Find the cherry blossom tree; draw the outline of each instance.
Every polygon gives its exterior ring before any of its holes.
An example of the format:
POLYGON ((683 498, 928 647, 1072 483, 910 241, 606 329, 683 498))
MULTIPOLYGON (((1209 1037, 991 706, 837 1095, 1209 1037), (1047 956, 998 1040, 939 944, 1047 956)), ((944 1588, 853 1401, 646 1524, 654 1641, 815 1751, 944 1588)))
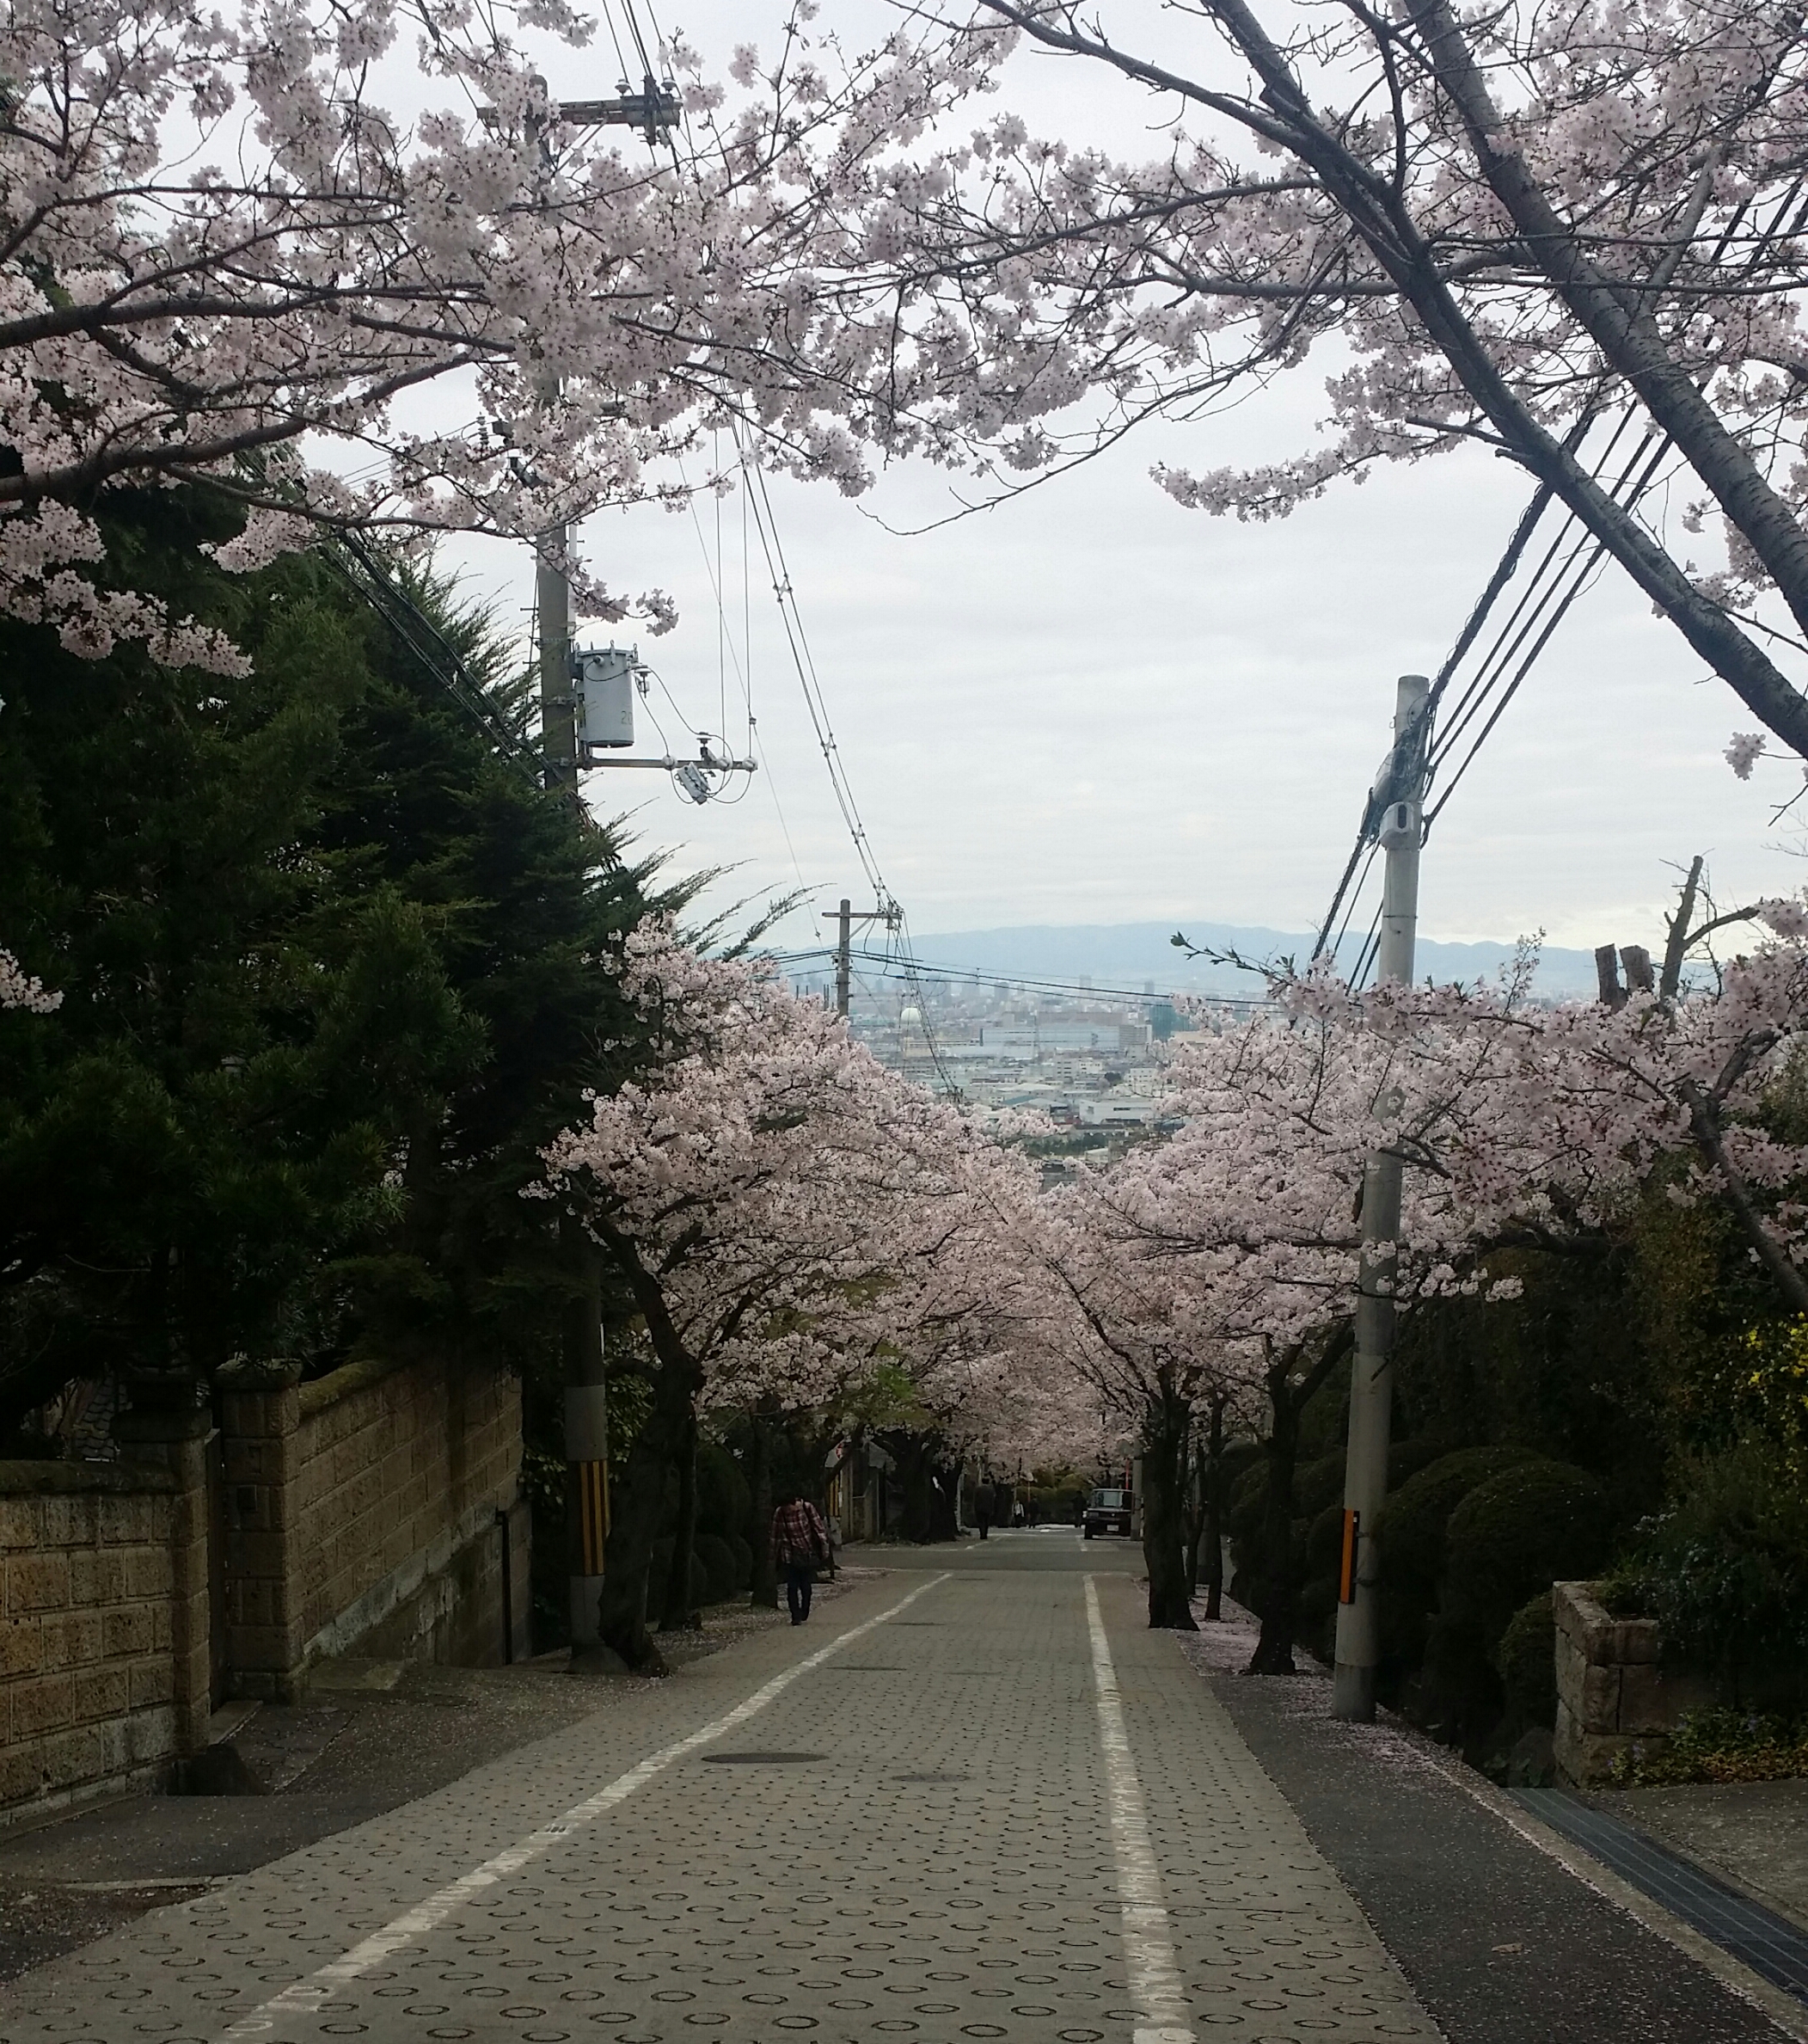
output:
MULTIPOLYGON (((667 497, 682 488, 668 458, 696 445, 704 427, 744 422, 766 463, 861 488, 859 436, 841 416, 861 402, 861 347, 818 286, 822 256, 844 242, 806 168, 812 157, 851 169, 920 124, 928 80, 892 45, 847 63, 836 89, 792 34, 791 61, 730 100, 682 44, 662 52, 683 126, 669 138, 574 123, 536 69, 555 55, 563 80, 605 80, 579 56, 592 25, 561 0, 471 9, 457 0, 254 0, 221 15, 162 0, 20 1, 0 32, 0 607, 54 625, 77 651, 139 638, 165 663, 234 667, 229 644, 102 575, 106 492, 199 479, 245 506, 248 520, 218 558, 243 569, 328 529, 481 529, 540 541, 599 506, 667 497)), ((576 598, 586 614, 620 618, 628 600, 579 573, 576 598)), ((655 630, 671 618, 657 592, 643 605, 655 630)), ((939 75, 945 91, 964 77, 958 58, 939 75)))
POLYGON ((568 1203, 622 1274, 644 1320, 657 1362, 652 1413, 635 1441, 610 1534, 601 1629, 605 1642, 636 1669, 659 1666, 646 1626, 646 1582, 667 1467, 682 1455, 700 1404, 829 1406, 848 1396, 850 1379, 876 1364, 932 1370, 953 1360, 958 1323, 989 1305, 967 1173, 982 1155, 981 1139, 951 1109, 879 1065, 833 1014, 793 997, 775 975, 755 965, 704 958, 655 926, 626 940, 623 989, 645 1016, 654 1042, 655 1077, 593 1102, 591 1119, 549 1149, 546 1194, 568 1203))
POLYGON ((1799 306, 1808 225, 1799 202, 1805 33, 1795 14, 1646 0, 1508 5, 1465 15, 1446 0, 1404 0, 1396 9, 1261 8, 1247 0, 1186 0, 1155 15, 1063 0, 980 0, 919 38, 926 72, 985 58, 985 83, 1008 86, 1005 26, 1017 44, 1097 73, 1148 93, 1161 147, 1140 162, 990 110, 866 170, 861 277, 900 341, 897 442, 966 455, 1011 487, 1089 453, 1149 417, 1198 418, 1325 355, 1329 415, 1316 445, 1254 467, 1155 471, 1178 502, 1250 519, 1272 518, 1378 463, 1480 445, 1517 463, 1591 534, 1771 734, 1808 755, 1808 708, 1788 666, 1808 629, 1808 534, 1804 531, 1808 371, 1799 306), (1609 436, 1632 452, 1621 478, 1597 473, 1592 456, 1609 436), (1689 556, 1705 520, 1719 525, 1721 559, 1700 568, 1689 556))
POLYGON ((17 1009, 40 1015, 54 1012, 62 1002, 62 992, 46 989, 39 979, 25 972, 15 957, 9 951, 0 948, 0 1010, 17 1009))

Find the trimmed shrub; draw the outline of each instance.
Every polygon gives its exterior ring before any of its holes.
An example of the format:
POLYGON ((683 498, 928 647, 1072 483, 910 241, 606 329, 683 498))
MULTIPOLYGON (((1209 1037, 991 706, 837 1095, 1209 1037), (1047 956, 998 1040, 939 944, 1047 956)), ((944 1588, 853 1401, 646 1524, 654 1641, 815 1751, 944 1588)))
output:
POLYGON ((737 1459, 729 1450, 716 1441, 700 1438, 696 1452, 697 1531, 726 1538, 745 1536, 751 1507, 750 1488, 737 1459))
POLYGON ((1294 1483, 1294 1505, 1296 1516, 1312 1522, 1327 1509, 1340 1509, 1344 1489, 1346 1455, 1341 1447, 1335 1452, 1300 1465, 1296 1470, 1294 1483))
POLYGON ((1524 1603, 1514 1614, 1491 1658, 1503 1685, 1505 1708, 1513 1733, 1517 1734, 1535 1726, 1554 1726, 1557 1700, 1553 1596, 1548 1588, 1524 1603))
POLYGON ((737 1532, 728 1537, 728 1544, 734 1557, 735 1569, 734 1587, 737 1593, 751 1589, 753 1562, 753 1551, 748 1541, 737 1532))
POLYGON ((1383 1582, 1406 1605, 1430 1610, 1445 1570, 1446 1532, 1452 1513, 1474 1489, 1510 1469, 1540 1459, 1531 1450, 1505 1445, 1467 1448, 1437 1458, 1406 1481, 1386 1502, 1376 1529, 1383 1582))
POLYGON ((1473 1623, 1488 1651, 1500 1640, 1515 1612, 1554 1581, 1590 1577, 1608 1558, 1612 1527, 1611 1505, 1603 1487, 1584 1471, 1568 1464, 1537 1460, 1506 1470, 1472 1490, 1450 1514, 1445 1534, 1446 1564, 1440 1603, 1443 1611, 1473 1623))
POLYGON ((732 1599, 738 1587, 736 1556, 727 1539, 713 1533, 700 1533, 694 1549, 693 1589, 699 1603, 720 1604, 732 1599))

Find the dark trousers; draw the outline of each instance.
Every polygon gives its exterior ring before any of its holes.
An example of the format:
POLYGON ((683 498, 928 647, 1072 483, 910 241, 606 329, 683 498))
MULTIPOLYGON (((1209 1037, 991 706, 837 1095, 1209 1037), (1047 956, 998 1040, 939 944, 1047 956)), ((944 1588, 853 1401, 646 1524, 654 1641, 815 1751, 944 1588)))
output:
POLYGON ((785 1570, 787 1598, 793 1623, 800 1623, 808 1618, 811 1611, 814 1572, 813 1563, 787 1563, 785 1570))

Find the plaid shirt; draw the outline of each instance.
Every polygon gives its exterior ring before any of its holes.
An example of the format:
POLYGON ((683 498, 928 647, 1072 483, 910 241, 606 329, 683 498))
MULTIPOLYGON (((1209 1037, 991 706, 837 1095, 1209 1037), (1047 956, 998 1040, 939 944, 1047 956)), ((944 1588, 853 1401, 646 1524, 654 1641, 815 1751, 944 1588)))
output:
POLYGON ((829 1545, 827 1529, 820 1513, 807 1501, 795 1500, 777 1508, 773 1519, 772 1538, 775 1558, 780 1566, 800 1566, 826 1558, 829 1545))

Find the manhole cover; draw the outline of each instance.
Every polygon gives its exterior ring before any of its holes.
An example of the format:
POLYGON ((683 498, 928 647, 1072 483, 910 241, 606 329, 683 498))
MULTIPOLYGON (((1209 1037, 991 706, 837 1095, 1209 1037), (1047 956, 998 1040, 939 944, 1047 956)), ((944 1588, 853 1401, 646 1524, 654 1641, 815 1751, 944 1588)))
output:
POLYGON ((721 1765, 795 1765, 819 1761, 828 1758, 825 1754, 814 1752, 770 1751, 741 1752, 709 1753, 701 1756, 706 1763, 721 1765))

